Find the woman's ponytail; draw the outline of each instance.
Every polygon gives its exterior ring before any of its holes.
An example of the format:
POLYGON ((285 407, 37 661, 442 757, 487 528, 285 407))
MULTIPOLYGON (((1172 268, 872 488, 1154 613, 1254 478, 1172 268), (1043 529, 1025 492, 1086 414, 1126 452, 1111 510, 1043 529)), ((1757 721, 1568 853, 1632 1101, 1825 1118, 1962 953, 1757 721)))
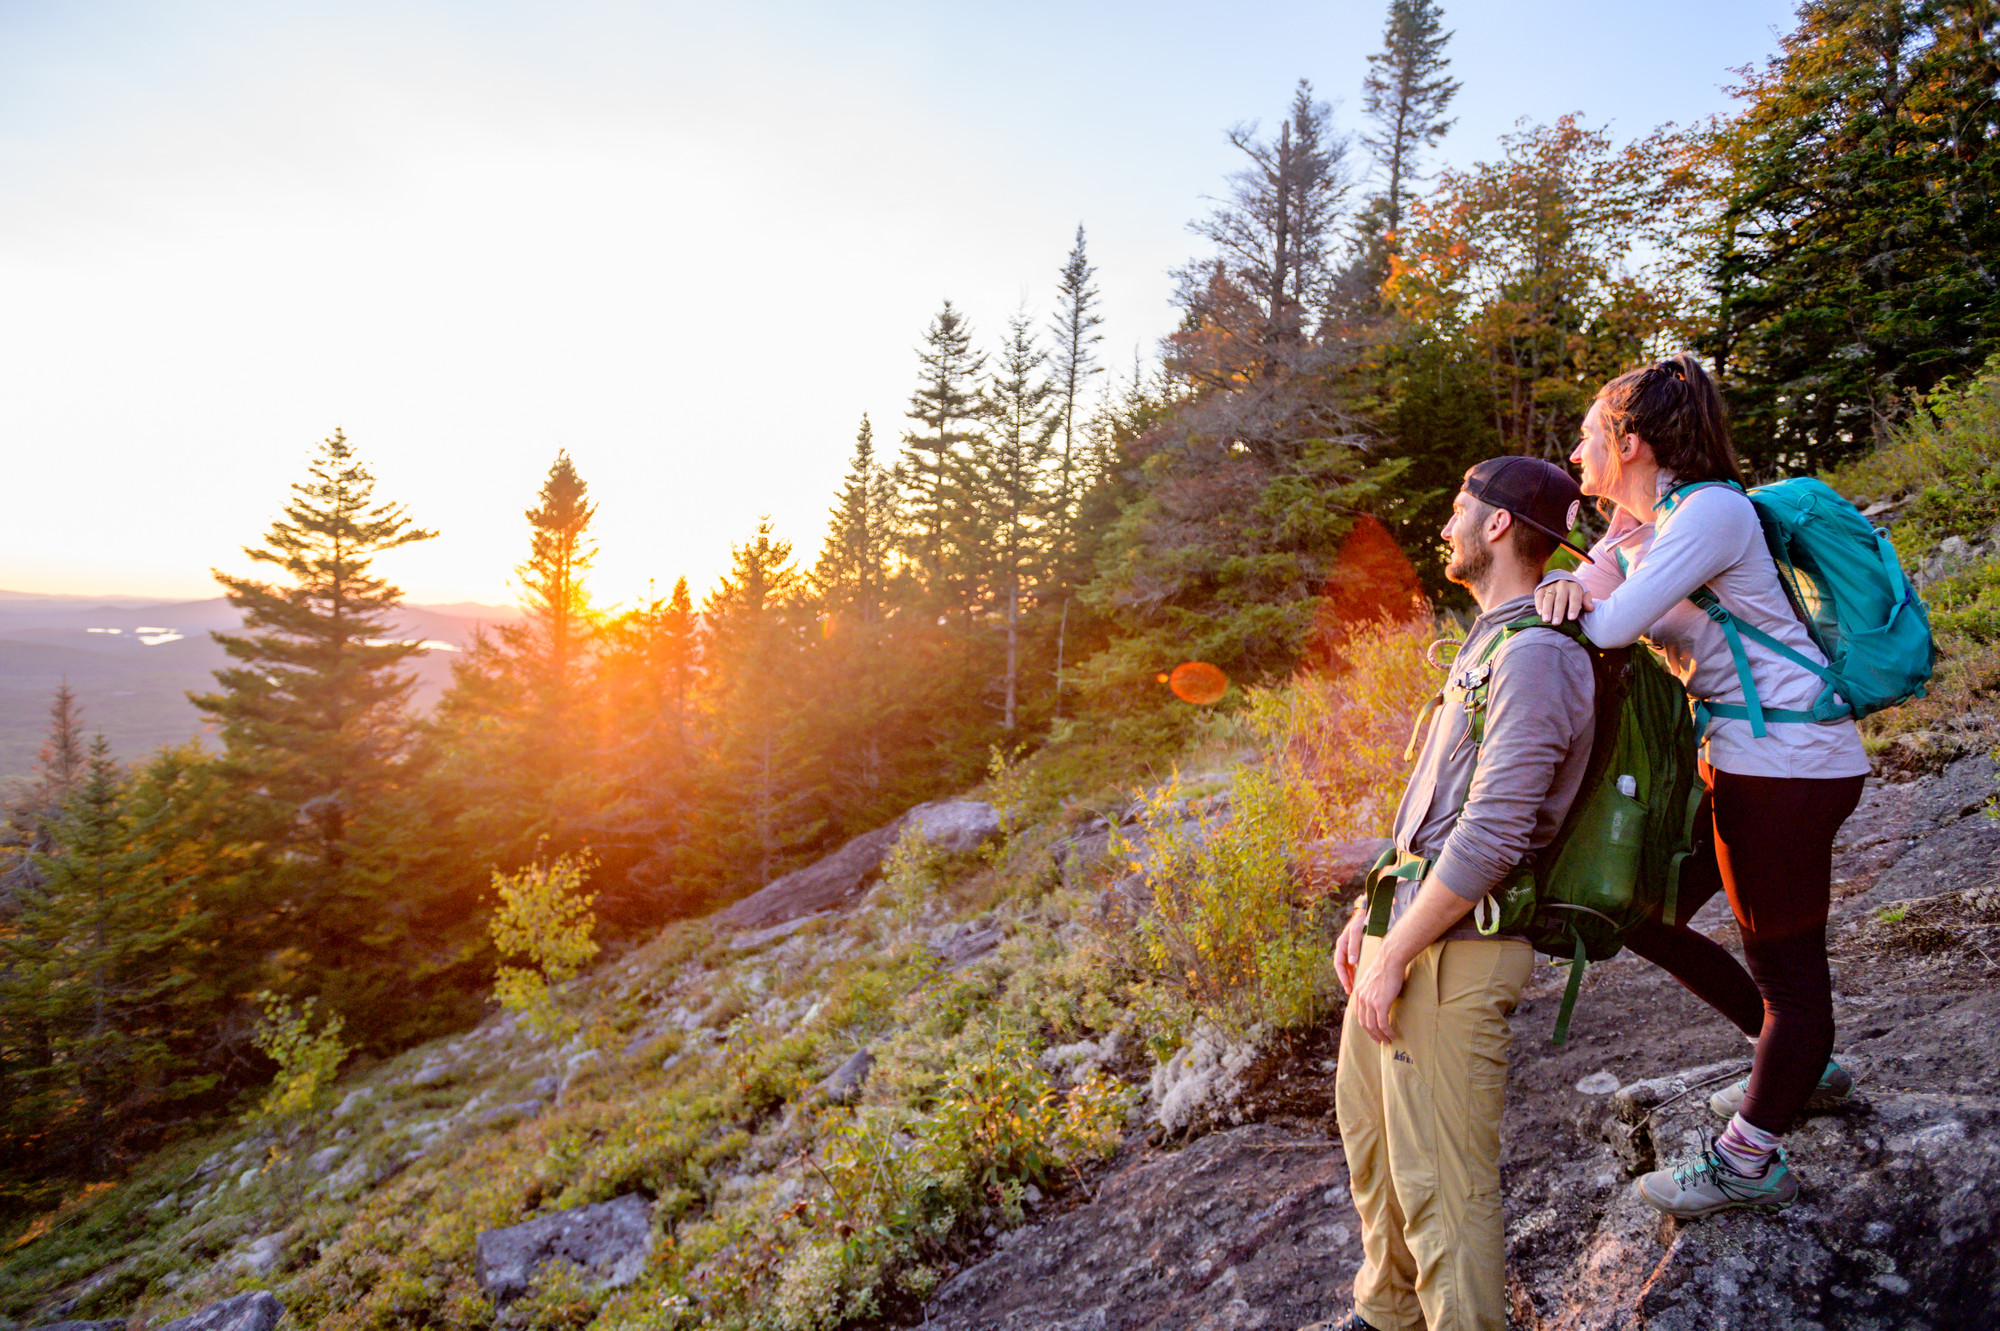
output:
POLYGON ((1714 382, 1691 352, 1681 351, 1657 363, 1625 373, 1610 381, 1598 394, 1601 425, 1612 440, 1634 433, 1648 444, 1658 464, 1681 481, 1720 480, 1745 483, 1732 446, 1724 403, 1714 382))

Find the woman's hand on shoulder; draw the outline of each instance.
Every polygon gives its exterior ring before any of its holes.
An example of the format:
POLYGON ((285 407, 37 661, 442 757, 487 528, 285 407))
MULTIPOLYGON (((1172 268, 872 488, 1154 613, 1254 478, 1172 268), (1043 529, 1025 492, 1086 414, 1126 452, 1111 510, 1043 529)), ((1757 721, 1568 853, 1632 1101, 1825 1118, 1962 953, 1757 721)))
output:
POLYGON ((1561 624, 1595 608, 1596 601, 1580 583, 1570 578, 1550 580, 1537 588, 1534 594, 1536 612, 1550 624, 1561 624))

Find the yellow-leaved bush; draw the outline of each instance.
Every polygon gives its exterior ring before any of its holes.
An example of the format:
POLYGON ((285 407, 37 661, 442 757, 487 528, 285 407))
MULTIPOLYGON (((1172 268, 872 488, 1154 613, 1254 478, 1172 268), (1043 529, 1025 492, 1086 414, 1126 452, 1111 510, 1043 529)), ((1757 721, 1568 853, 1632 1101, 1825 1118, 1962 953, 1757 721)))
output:
POLYGON ((1241 1033, 1253 1028, 1296 1029, 1324 1018, 1334 993, 1328 932, 1331 903, 1308 888, 1301 871, 1304 852, 1314 843, 1386 836, 1407 770, 1404 751, 1413 715, 1436 687, 1437 671, 1425 664, 1425 649, 1438 630, 1424 619, 1405 623, 1383 622, 1354 631, 1341 651, 1346 669, 1324 675, 1302 675, 1280 687, 1248 690, 1250 726, 1266 756, 1231 773, 1228 797, 1187 800, 1178 774, 1144 799, 1143 836, 1122 838, 1119 848, 1146 884, 1149 909, 1113 925, 1113 933, 1133 929, 1139 963, 1160 985, 1169 1006, 1168 1025, 1185 1027, 1202 1018, 1241 1033))
POLYGON ((494 872, 492 884, 499 902, 489 925, 489 934, 501 955, 526 964, 501 964, 496 971, 495 997, 506 1009, 520 1013, 531 1029, 550 1037, 572 1035, 579 1024, 575 1017, 562 1011, 554 996, 553 988, 575 977, 584 965, 596 957, 594 896, 583 891, 584 880, 596 861, 587 850, 546 863, 538 861, 511 875, 494 872))
POLYGON ((330 1086, 351 1049, 340 1038, 345 1023, 338 1013, 329 1012, 315 1031, 317 1000, 311 997, 296 1005, 290 1000, 265 991, 251 996, 262 1012, 251 1039, 255 1047, 279 1065, 270 1087, 248 1116, 253 1121, 292 1119, 315 1108, 323 1092, 330 1086))

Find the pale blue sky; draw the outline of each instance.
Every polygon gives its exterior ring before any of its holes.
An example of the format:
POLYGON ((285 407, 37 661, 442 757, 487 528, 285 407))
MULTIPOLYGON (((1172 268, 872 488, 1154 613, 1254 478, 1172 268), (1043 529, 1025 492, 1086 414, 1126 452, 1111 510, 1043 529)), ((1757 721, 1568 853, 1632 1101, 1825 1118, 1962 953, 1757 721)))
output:
MULTIPOLYGON (((443 538, 393 555, 386 566, 416 600, 501 599, 526 542, 521 517, 558 445, 568 447, 601 504, 599 598, 625 601, 684 572, 703 590, 763 512, 809 557, 863 410, 894 448, 924 325, 948 295, 988 341, 1018 301, 1046 313, 1076 223, 1087 225, 1105 301, 1105 359, 1121 371, 1171 325, 1166 271, 1197 251, 1184 226, 1234 166, 1224 132, 1237 121, 1274 123, 1303 75, 1354 129, 1365 56, 1378 46, 1385 2, 1225 8, 1198 4, 622 3, 0 2, 0 431, 14 499, 0 533, 0 589, 209 596, 209 566, 238 569, 316 440, 343 425, 394 496, 443 538)), ((1460 122, 1439 156, 1462 165, 1490 156, 1511 124, 1576 111, 1626 137, 1725 110, 1730 68, 1767 57, 1792 21, 1788 3, 1448 4, 1460 122)))

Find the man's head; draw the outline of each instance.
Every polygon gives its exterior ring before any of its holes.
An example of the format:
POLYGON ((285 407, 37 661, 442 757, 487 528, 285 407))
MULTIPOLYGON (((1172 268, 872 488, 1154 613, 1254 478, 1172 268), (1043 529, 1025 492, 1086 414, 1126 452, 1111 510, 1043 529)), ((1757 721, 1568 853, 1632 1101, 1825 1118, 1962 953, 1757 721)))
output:
POLYGON ((1564 470, 1538 458, 1510 456, 1486 460, 1468 470, 1443 534, 1451 549, 1445 577, 1472 590, 1484 601, 1480 590, 1493 582, 1497 568, 1510 587, 1524 577, 1536 579, 1559 544, 1578 549, 1566 539, 1578 516, 1582 495, 1576 481, 1564 470))

